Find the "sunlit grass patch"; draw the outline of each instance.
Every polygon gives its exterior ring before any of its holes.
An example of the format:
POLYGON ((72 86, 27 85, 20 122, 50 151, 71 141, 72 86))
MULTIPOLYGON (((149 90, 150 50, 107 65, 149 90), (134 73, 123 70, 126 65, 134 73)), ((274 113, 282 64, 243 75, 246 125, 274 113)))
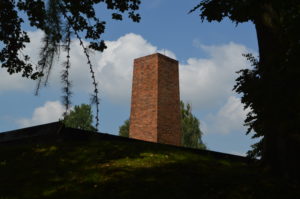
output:
POLYGON ((40 147, 38 146, 33 148, 33 151, 37 153, 40 153, 46 156, 48 156, 53 153, 57 151, 58 149, 58 147, 53 145, 51 146, 44 147, 40 147))
POLYGON ((121 167, 140 168, 148 168, 161 166, 168 163, 175 162, 166 154, 162 154, 152 153, 146 152, 148 153, 139 153, 141 154, 137 157, 133 158, 127 157, 113 161, 109 164, 114 167, 121 167))

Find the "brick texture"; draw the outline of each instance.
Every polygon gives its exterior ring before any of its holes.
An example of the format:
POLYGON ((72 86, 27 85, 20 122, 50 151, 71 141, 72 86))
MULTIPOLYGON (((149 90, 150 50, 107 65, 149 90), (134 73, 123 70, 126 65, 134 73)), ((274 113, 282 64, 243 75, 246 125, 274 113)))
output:
POLYGON ((180 113, 179 84, 178 63, 179 62, 168 57, 158 53, 139 58, 134 60, 131 107, 130 124, 129 136, 132 138, 180 146, 181 144, 181 130, 180 113))

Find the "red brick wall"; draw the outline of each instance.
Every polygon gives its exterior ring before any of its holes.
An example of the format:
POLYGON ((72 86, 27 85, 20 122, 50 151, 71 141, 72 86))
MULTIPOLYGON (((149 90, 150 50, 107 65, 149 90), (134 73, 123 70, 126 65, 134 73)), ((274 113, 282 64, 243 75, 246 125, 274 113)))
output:
POLYGON ((157 61, 156 56, 152 55, 140 58, 134 60, 133 80, 132 87, 131 109, 130 122, 130 137, 134 138, 148 141, 157 142, 157 83, 158 74, 157 65, 157 61))
POLYGON ((176 145, 181 145, 180 119, 179 98, 179 88, 178 65, 177 61, 157 53, 139 58, 134 60, 131 107, 130 124, 130 132, 129 130, 130 137, 143 140, 176 145))
POLYGON ((181 134, 180 107, 179 84, 178 63, 177 61, 162 55, 158 54, 158 122, 157 120, 158 126, 158 142, 168 144, 181 145, 181 134))

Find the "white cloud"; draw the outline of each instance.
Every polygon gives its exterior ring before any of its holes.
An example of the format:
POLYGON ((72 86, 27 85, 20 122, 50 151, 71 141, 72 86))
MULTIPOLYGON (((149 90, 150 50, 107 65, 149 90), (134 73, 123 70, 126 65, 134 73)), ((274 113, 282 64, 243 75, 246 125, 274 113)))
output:
MULTIPOLYGON (((180 64, 180 90, 182 99, 189 102, 193 105, 194 109, 203 110, 218 106, 223 103, 231 94, 235 79, 237 76, 235 72, 247 65, 246 59, 240 55, 249 51, 245 46, 230 42, 229 44, 218 46, 207 46, 199 44, 200 48, 208 54, 208 58, 192 58, 188 59, 186 64, 180 64)), ((152 53, 159 52, 176 59, 175 53, 165 49, 159 49, 148 42, 141 36, 133 33, 129 33, 114 41, 106 41, 108 48, 102 53, 96 52, 92 53, 91 59, 95 67, 96 76, 99 86, 101 96, 123 104, 128 104, 130 100, 131 92, 133 61, 136 58, 147 55, 152 53)), ((88 92, 92 91, 92 83, 87 62, 79 42, 76 39, 71 46, 71 63, 70 76, 73 86, 72 88, 75 93, 83 91, 88 92)), ((17 75, 10 76, 2 69, 0 72, 2 78, 0 80, 0 91, 11 90, 28 90, 32 91, 35 87, 35 82, 22 78, 17 75)), ((41 47, 41 39, 44 34, 40 31, 30 32, 31 42, 23 52, 30 55, 33 63, 37 63, 39 50, 41 47)), ((66 54, 63 51, 60 56, 60 61, 55 63, 53 67, 49 82, 49 87, 53 87, 58 90, 62 87, 60 80, 61 68, 62 70, 61 62, 65 61, 66 54)))
MULTIPOLYGON (((185 64, 180 64, 179 73, 181 98, 185 101, 191 103, 195 111, 210 111, 217 108, 222 107, 217 113, 210 113, 202 123, 205 132, 227 133, 244 128, 242 125, 245 115, 239 99, 233 96, 232 88, 238 75, 235 72, 249 65, 242 54, 251 51, 244 46, 232 42, 227 44, 218 46, 207 46, 199 44, 200 48, 208 54, 207 58, 189 58, 185 64)), ((133 61, 136 58, 157 52, 161 53, 176 59, 175 54, 167 49, 159 49, 148 42, 141 36, 133 33, 129 33, 114 41, 106 41, 107 48, 103 53, 93 52, 91 58, 95 68, 96 77, 99 82, 99 87, 101 96, 122 104, 129 105, 131 92, 133 61)), ((73 41, 71 47, 71 61, 70 78, 73 84, 73 90, 75 93, 80 92, 88 92, 92 90, 89 68, 87 64, 86 58, 78 41, 73 41)), ((48 102, 42 107, 40 107, 35 110, 31 119, 23 119, 19 121, 22 126, 48 122, 58 120, 63 110, 62 105, 58 102, 48 102), (53 108, 47 109, 52 106, 53 108)), ((11 76, 0 70, 0 91, 11 90, 23 90, 34 89, 34 81, 24 79, 15 75, 11 76)), ((32 41, 28 46, 24 52, 30 55, 34 63, 37 63, 39 51, 43 34, 41 31, 29 32, 32 41)), ((50 77, 49 86, 54 87, 58 90, 61 88, 60 75, 62 67, 60 63, 64 61, 66 56, 65 51, 60 54, 60 61, 55 63, 50 77)))
MULTIPOLYGON (((165 49, 159 49, 149 43, 140 35, 129 33, 114 41, 106 41, 107 48, 103 53, 91 51, 91 58, 96 75, 96 79, 99 83, 99 88, 102 96, 110 99, 111 100, 126 103, 130 101, 133 64, 133 59, 157 52, 159 52, 176 59, 175 53, 165 49)), ((70 77, 73 86, 72 88, 74 92, 88 92, 92 91, 92 82, 89 67, 81 46, 77 40, 74 40, 71 45, 71 54, 70 63, 71 61, 70 77)), ((0 73, 2 77, 0 81, 0 91, 11 90, 33 90, 36 82, 19 77, 16 74, 11 76, 0 70, 0 73)), ((29 43, 23 53, 30 55, 32 63, 37 63, 39 58, 38 54, 41 47, 41 40, 43 36, 43 32, 39 31, 34 32, 28 32, 32 42, 29 43)), ((59 57, 59 61, 56 60, 51 72, 48 86, 59 90, 62 87, 60 77, 62 67, 61 63, 65 61, 66 53, 62 51, 59 57)))
MULTIPOLYGON (((6 70, 6 68, 1 68, 0 66, 0 77, 1 75, 0 82, 0 94, 6 91, 32 91, 35 87, 36 82, 30 79, 21 76, 21 73, 9 75, 9 74, 6 70)), ((41 48, 41 39, 43 35, 44 34, 40 31, 37 31, 33 32, 28 32, 28 36, 31 38, 31 42, 27 45, 26 49, 23 50, 23 54, 27 54, 30 55, 31 59, 31 63, 32 63, 34 68, 35 68, 38 58, 39 49, 41 48)))
POLYGON ((150 44, 144 39, 141 36, 131 33, 121 37, 115 41, 107 41, 106 43, 108 48, 101 54, 96 58, 97 62, 97 75, 100 81, 100 88, 105 96, 115 101, 124 101, 128 102, 130 100, 131 90, 132 73, 133 67, 133 60, 136 58, 150 54, 151 54, 157 51, 157 48, 150 44))
MULTIPOLYGON (((147 42, 141 35, 130 33, 121 37, 115 41, 106 41, 107 48, 103 53, 93 52, 91 58, 95 68, 94 68, 102 97, 105 97, 113 101, 124 104, 128 104, 130 102, 132 78, 133 66, 133 60, 136 58, 157 52, 160 52, 172 58, 177 59, 174 53, 168 50, 163 49, 161 50, 147 42)), ((71 48, 71 66, 70 77, 73 84, 73 89, 76 91, 92 91, 92 82, 90 75, 89 68, 86 63, 86 58, 83 53, 78 41, 73 41, 71 48)), ((54 76, 53 83, 60 87, 59 75, 51 75, 54 76)), ((56 68, 53 73, 58 74, 61 67, 54 67, 56 68)), ((65 56, 62 52, 61 59, 65 56)))
MULTIPOLYGON (((21 73, 20 73, 9 75, 5 68, 0 67, 0 94, 6 91, 27 91, 31 89, 33 90, 35 85, 35 81, 26 78, 21 76, 21 73)), ((28 36, 31 38, 31 42, 27 45, 26 49, 24 49, 23 54, 28 55, 26 54, 30 55, 32 62, 34 68, 37 62, 38 58, 38 51, 41 47, 41 40, 43 33, 40 31, 36 31, 34 32, 28 32, 28 36)))
POLYGON ((29 88, 33 88, 34 84, 34 81, 29 79, 26 79, 19 74, 17 74, 9 75, 5 68, 1 68, 0 66, 0 94, 6 91, 17 90, 17 91, 28 90, 29 88))
POLYGON ((246 110, 243 109, 243 105, 240 100, 241 99, 234 96, 230 96, 227 100, 227 101, 222 108, 218 110, 219 111, 215 114, 208 114, 204 120, 204 125, 205 123, 203 130, 205 133, 216 133, 227 134, 238 131, 244 131, 245 127, 243 126, 243 122, 246 117, 247 113, 251 110, 250 109, 246 109, 246 110))
POLYGON ((210 57, 205 59, 193 58, 187 59, 187 64, 182 64, 180 67, 180 86, 181 97, 184 101, 188 101, 193 104, 194 107, 200 110, 203 110, 218 106, 223 103, 229 96, 233 94, 232 89, 237 75, 235 72, 243 68, 248 65, 246 59, 242 55, 242 54, 250 51, 244 46, 232 42, 228 44, 219 46, 207 46, 201 45, 201 47, 210 57))
POLYGON ((20 127, 26 127, 36 125, 53 122, 58 121, 59 119, 62 115, 64 111, 64 108, 62 104, 58 101, 47 101, 44 105, 44 106, 36 108, 33 113, 31 118, 29 119, 26 118, 20 119, 16 122, 18 123, 20 127))

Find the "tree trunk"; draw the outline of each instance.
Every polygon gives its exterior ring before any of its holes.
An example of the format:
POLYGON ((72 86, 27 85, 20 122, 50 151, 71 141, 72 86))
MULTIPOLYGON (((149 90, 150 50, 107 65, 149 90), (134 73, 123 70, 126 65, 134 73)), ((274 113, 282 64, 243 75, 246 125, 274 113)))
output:
POLYGON ((299 175, 298 168, 300 166, 294 152, 299 151, 299 136, 295 136, 300 132, 284 132, 288 131, 284 123, 288 118, 284 117, 285 114, 289 115, 286 107, 288 104, 281 103, 283 100, 290 101, 284 96, 286 82, 281 73, 283 60, 285 59, 288 44, 283 36, 283 32, 280 25, 280 16, 272 6, 272 3, 263 3, 259 9, 260 11, 254 21, 256 27, 260 57, 259 68, 264 87, 258 89, 263 89, 263 96, 260 98, 264 105, 262 113, 260 117, 264 127, 264 143, 262 156, 262 160, 264 164, 271 167, 275 171, 288 176, 299 175))

